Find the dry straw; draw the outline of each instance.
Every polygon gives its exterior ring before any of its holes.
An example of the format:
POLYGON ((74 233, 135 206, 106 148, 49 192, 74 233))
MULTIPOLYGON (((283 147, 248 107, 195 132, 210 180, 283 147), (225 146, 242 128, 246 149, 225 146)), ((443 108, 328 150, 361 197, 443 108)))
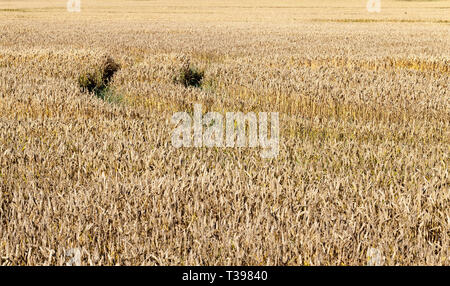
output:
POLYGON ((449 6, 449 1, 383 1, 382 13, 367 13, 363 0, 357 8, 354 1, 307 1, 299 7, 297 1, 289 0, 275 6, 272 1, 234 0, 218 5, 199 0, 177 1, 84 1, 82 13, 68 13, 60 1, 38 1, 0 2, 0 162, 0 265, 66 265, 68 249, 79 249, 74 264, 95 265, 366 265, 376 256, 386 265, 450 265, 449 118, 449 48, 448 11, 437 7, 449 6), (171 144, 171 115, 181 111, 192 112, 193 103, 201 103, 205 111, 280 112, 280 146, 277 158, 261 159, 258 148, 174 148, 171 144), (112 104, 81 91, 78 84, 79 75, 104 61, 107 54, 123 66, 108 85, 123 96, 122 104, 112 104), (200 88, 187 88, 172 80, 186 60, 205 73, 200 88))

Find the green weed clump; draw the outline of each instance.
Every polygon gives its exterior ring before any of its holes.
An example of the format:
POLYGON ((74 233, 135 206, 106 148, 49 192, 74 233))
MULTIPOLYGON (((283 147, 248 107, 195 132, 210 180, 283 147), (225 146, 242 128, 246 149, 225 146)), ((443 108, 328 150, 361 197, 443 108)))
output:
POLYGON ((186 87, 201 87, 204 76, 204 71, 199 70, 198 68, 194 67, 188 63, 181 68, 181 69, 178 74, 174 79, 174 82, 184 85, 186 87))
POLYGON ((93 68, 92 70, 84 74, 80 75, 78 82, 81 89, 84 92, 94 93, 98 98, 105 99, 111 95, 112 91, 109 85, 115 73, 120 69, 120 65, 115 62, 112 58, 108 57, 100 67, 93 68))

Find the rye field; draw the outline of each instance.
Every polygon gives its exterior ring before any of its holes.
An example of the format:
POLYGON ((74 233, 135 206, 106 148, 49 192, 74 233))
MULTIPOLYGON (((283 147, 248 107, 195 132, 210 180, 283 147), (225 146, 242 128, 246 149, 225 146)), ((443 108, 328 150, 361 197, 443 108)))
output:
POLYGON ((81 0, 81 12, 68 13, 65 0, 0 1, 0 265, 306 265, 373 265, 371 254, 376 253, 382 265, 450 265, 450 190, 449 167, 450 135, 450 1, 381 1, 381 13, 368 13, 365 0, 277 0, 179 0, 169 1, 81 0), (261 148, 174 147, 171 141, 174 125, 171 120, 174 112, 192 112, 195 104, 201 104, 203 112, 279 112, 279 152, 275 158, 261 158, 261 148), (89 76, 109 62, 118 69, 94 88, 85 87, 99 78, 89 76), (202 77, 198 85, 183 84, 178 78, 185 70, 198 72, 202 77))

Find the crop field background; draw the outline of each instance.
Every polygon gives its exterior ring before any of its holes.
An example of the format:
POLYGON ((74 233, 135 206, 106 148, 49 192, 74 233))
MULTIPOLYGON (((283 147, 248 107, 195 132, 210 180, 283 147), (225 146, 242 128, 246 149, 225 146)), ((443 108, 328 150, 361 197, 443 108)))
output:
POLYGON ((367 265, 371 247, 382 253, 384 265, 450 265, 450 193, 449 189, 450 113, 450 1, 382 1, 382 13, 368 13, 365 0, 320 1, 194 0, 165 1, 81 0, 81 13, 68 13, 65 0, 34 1, 0 0, 0 265, 65 265, 71 249, 79 252, 81 265, 367 265), (261 159, 259 148, 176 148, 171 145, 172 115, 179 111, 192 111, 194 103, 202 104, 204 112, 280 112, 280 144, 277 158, 261 159), (100 65, 107 56, 122 66, 110 82, 111 96, 106 101, 80 88, 78 78, 90 68, 100 65), (205 72, 201 87, 185 87, 172 80, 187 62, 205 72))

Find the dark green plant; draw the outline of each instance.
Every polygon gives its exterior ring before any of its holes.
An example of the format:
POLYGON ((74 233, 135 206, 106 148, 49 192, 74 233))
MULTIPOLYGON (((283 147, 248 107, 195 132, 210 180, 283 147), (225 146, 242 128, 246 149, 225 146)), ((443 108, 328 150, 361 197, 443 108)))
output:
POLYGON ((104 63, 103 64, 101 69, 102 71, 102 81, 107 85, 111 80, 114 74, 121 68, 120 65, 115 62, 112 58, 108 57, 104 63))
POLYGON ((79 77, 78 82, 81 89, 84 92, 94 93, 98 97, 102 99, 106 98, 105 94, 110 94, 109 85, 115 73, 120 69, 120 65, 115 62, 112 58, 108 57, 103 64, 99 67, 95 68, 79 77))
POLYGON ((189 64, 186 64, 180 71, 178 75, 173 80, 177 83, 182 84, 186 87, 192 86, 193 87, 200 87, 202 83, 204 75, 204 72, 194 67, 189 64))

